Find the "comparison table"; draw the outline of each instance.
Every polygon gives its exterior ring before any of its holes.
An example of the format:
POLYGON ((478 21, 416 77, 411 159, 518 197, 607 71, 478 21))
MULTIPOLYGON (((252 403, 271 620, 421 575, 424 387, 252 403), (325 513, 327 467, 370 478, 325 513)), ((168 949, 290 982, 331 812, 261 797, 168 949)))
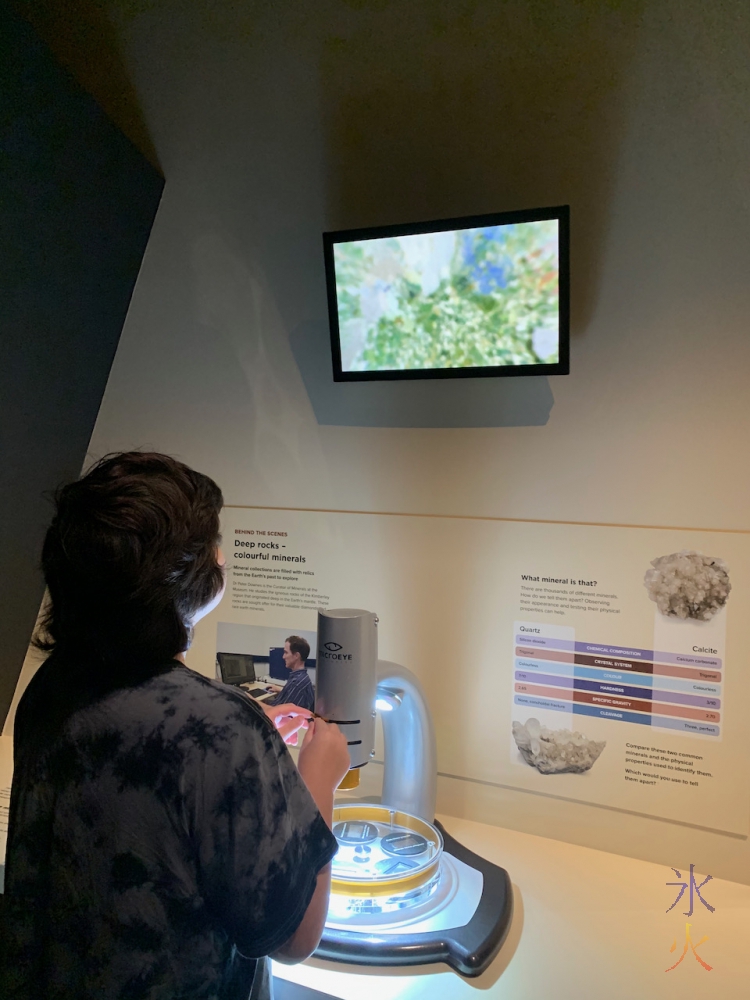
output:
POLYGON ((515 641, 514 699, 516 704, 643 725, 713 737, 720 737, 722 661, 715 657, 596 644, 540 635, 516 634, 515 641))

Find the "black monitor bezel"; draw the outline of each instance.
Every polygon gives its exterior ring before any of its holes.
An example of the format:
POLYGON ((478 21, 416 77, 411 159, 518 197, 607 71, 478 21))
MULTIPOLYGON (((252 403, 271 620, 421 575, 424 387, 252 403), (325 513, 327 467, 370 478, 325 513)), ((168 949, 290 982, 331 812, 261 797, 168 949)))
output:
POLYGON ((252 654, 221 651, 216 654, 217 659, 221 675, 222 682, 231 686, 239 686, 243 684, 257 682, 257 674, 255 670, 255 659, 252 654), (224 664, 221 657, 228 656, 241 657, 245 659, 245 668, 247 669, 248 665, 247 660, 249 660, 250 673, 253 675, 248 677, 239 676, 233 679, 229 678, 225 675, 224 664))
POLYGON ((333 381, 340 382, 457 378, 520 377, 569 374, 570 324, 570 244, 569 205, 536 209, 522 210, 412 223, 344 230, 323 233, 323 240, 333 371, 333 381), (368 239, 421 234, 456 229, 465 229, 525 222, 554 220, 558 220, 559 246, 559 361, 553 364, 474 367, 468 368, 421 369, 351 372, 342 370, 333 248, 336 243, 368 239))

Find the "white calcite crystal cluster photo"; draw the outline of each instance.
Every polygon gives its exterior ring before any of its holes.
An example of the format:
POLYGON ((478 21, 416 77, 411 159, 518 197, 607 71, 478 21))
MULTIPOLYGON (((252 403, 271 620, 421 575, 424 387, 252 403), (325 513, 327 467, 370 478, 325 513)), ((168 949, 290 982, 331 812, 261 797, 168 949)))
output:
POLYGON ((526 762, 543 774, 566 773, 564 772, 581 773, 588 771, 599 757, 606 745, 606 741, 597 742, 589 739, 579 732, 565 729, 551 730, 544 726, 535 718, 529 718, 525 725, 517 721, 512 724, 513 737, 520 752, 526 762))
POLYGON ((710 621, 726 604, 731 588, 726 564, 721 559, 707 556, 692 550, 682 551, 656 558, 651 563, 652 568, 646 572, 644 582, 650 598, 657 606, 663 616, 685 620, 710 621))

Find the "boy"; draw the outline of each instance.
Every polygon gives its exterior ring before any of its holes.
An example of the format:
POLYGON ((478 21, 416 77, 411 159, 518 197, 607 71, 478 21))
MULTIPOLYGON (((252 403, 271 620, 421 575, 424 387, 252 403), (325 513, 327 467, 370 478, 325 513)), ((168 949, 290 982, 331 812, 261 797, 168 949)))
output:
POLYGON ((295 963, 310 955, 319 942, 327 909, 331 859, 338 846, 330 830, 334 791, 350 763, 345 739, 336 727, 315 719, 307 730, 296 769, 274 723, 288 736, 307 725, 307 714, 285 705, 266 712, 243 694, 187 669, 184 656, 194 624, 222 599, 225 571, 219 544, 220 489, 210 479, 163 455, 128 453, 108 457, 57 495, 55 516, 45 539, 42 561, 50 601, 37 644, 51 653, 30 682, 17 710, 14 741, 15 762, 6 865, 6 915, 9 952, 0 971, 0 995, 6 1000, 209 998, 215 1000, 270 1000, 267 955, 295 963))

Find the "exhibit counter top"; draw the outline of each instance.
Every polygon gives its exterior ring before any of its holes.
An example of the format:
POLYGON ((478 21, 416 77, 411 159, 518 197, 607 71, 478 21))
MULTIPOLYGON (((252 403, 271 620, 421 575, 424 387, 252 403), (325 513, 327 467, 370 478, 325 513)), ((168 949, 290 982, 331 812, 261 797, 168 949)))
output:
MULTIPOLYGON (((513 882, 515 912, 509 935, 495 961, 481 977, 465 980, 444 966, 432 965, 405 970, 344 966, 313 959, 298 967, 273 966, 276 976, 341 1000, 462 1000, 485 996, 505 1000, 538 1000, 544 996, 560 1000, 678 1000, 715 997, 720 990, 723 1000, 746 1000, 750 990, 750 886, 714 878, 701 887, 700 894, 714 909, 712 913, 693 890, 693 915, 688 917, 691 872, 680 869, 680 879, 671 868, 445 815, 438 817, 446 830, 466 847, 507 870, 513 882), (667 913, 679 892, 683 877, 688 886, 678 904, 667 913), (688 922, 695 953, 689 944, 683 958, 688 922)), ((697 886, 706 877, 693 872, 697 886)))
MULTIPOLYGON (((470 981, 439 965, 402 969, 369 969, 312 960, 300 966, 274 966, 276 976, 342 1000, 453 1000, 484 996, 506 1000, 537 1000, 548 995, 556 1000, 662 1000, 699 1000, 720 994, 724 1000, 747 1000, 750 980, 750 886, 714 878, 700 886, 708 873, 694 874, 692 916, 685 915, 690 906, 690 873, 634 859, 448 816, 438 817, 450 834, 471 850, 508 870, 513 883, 515 911, 511 930, 497 958, 483 975, 470 981), (686 887, 679 902, 668 912, 684 883, 686 887), (685 941, 688 924, 691 942, 685 941)), ((0 737, 0 856, 4 857, 8 799, 3 794, 9 788, 12 771, 11 737, 0 737)))

